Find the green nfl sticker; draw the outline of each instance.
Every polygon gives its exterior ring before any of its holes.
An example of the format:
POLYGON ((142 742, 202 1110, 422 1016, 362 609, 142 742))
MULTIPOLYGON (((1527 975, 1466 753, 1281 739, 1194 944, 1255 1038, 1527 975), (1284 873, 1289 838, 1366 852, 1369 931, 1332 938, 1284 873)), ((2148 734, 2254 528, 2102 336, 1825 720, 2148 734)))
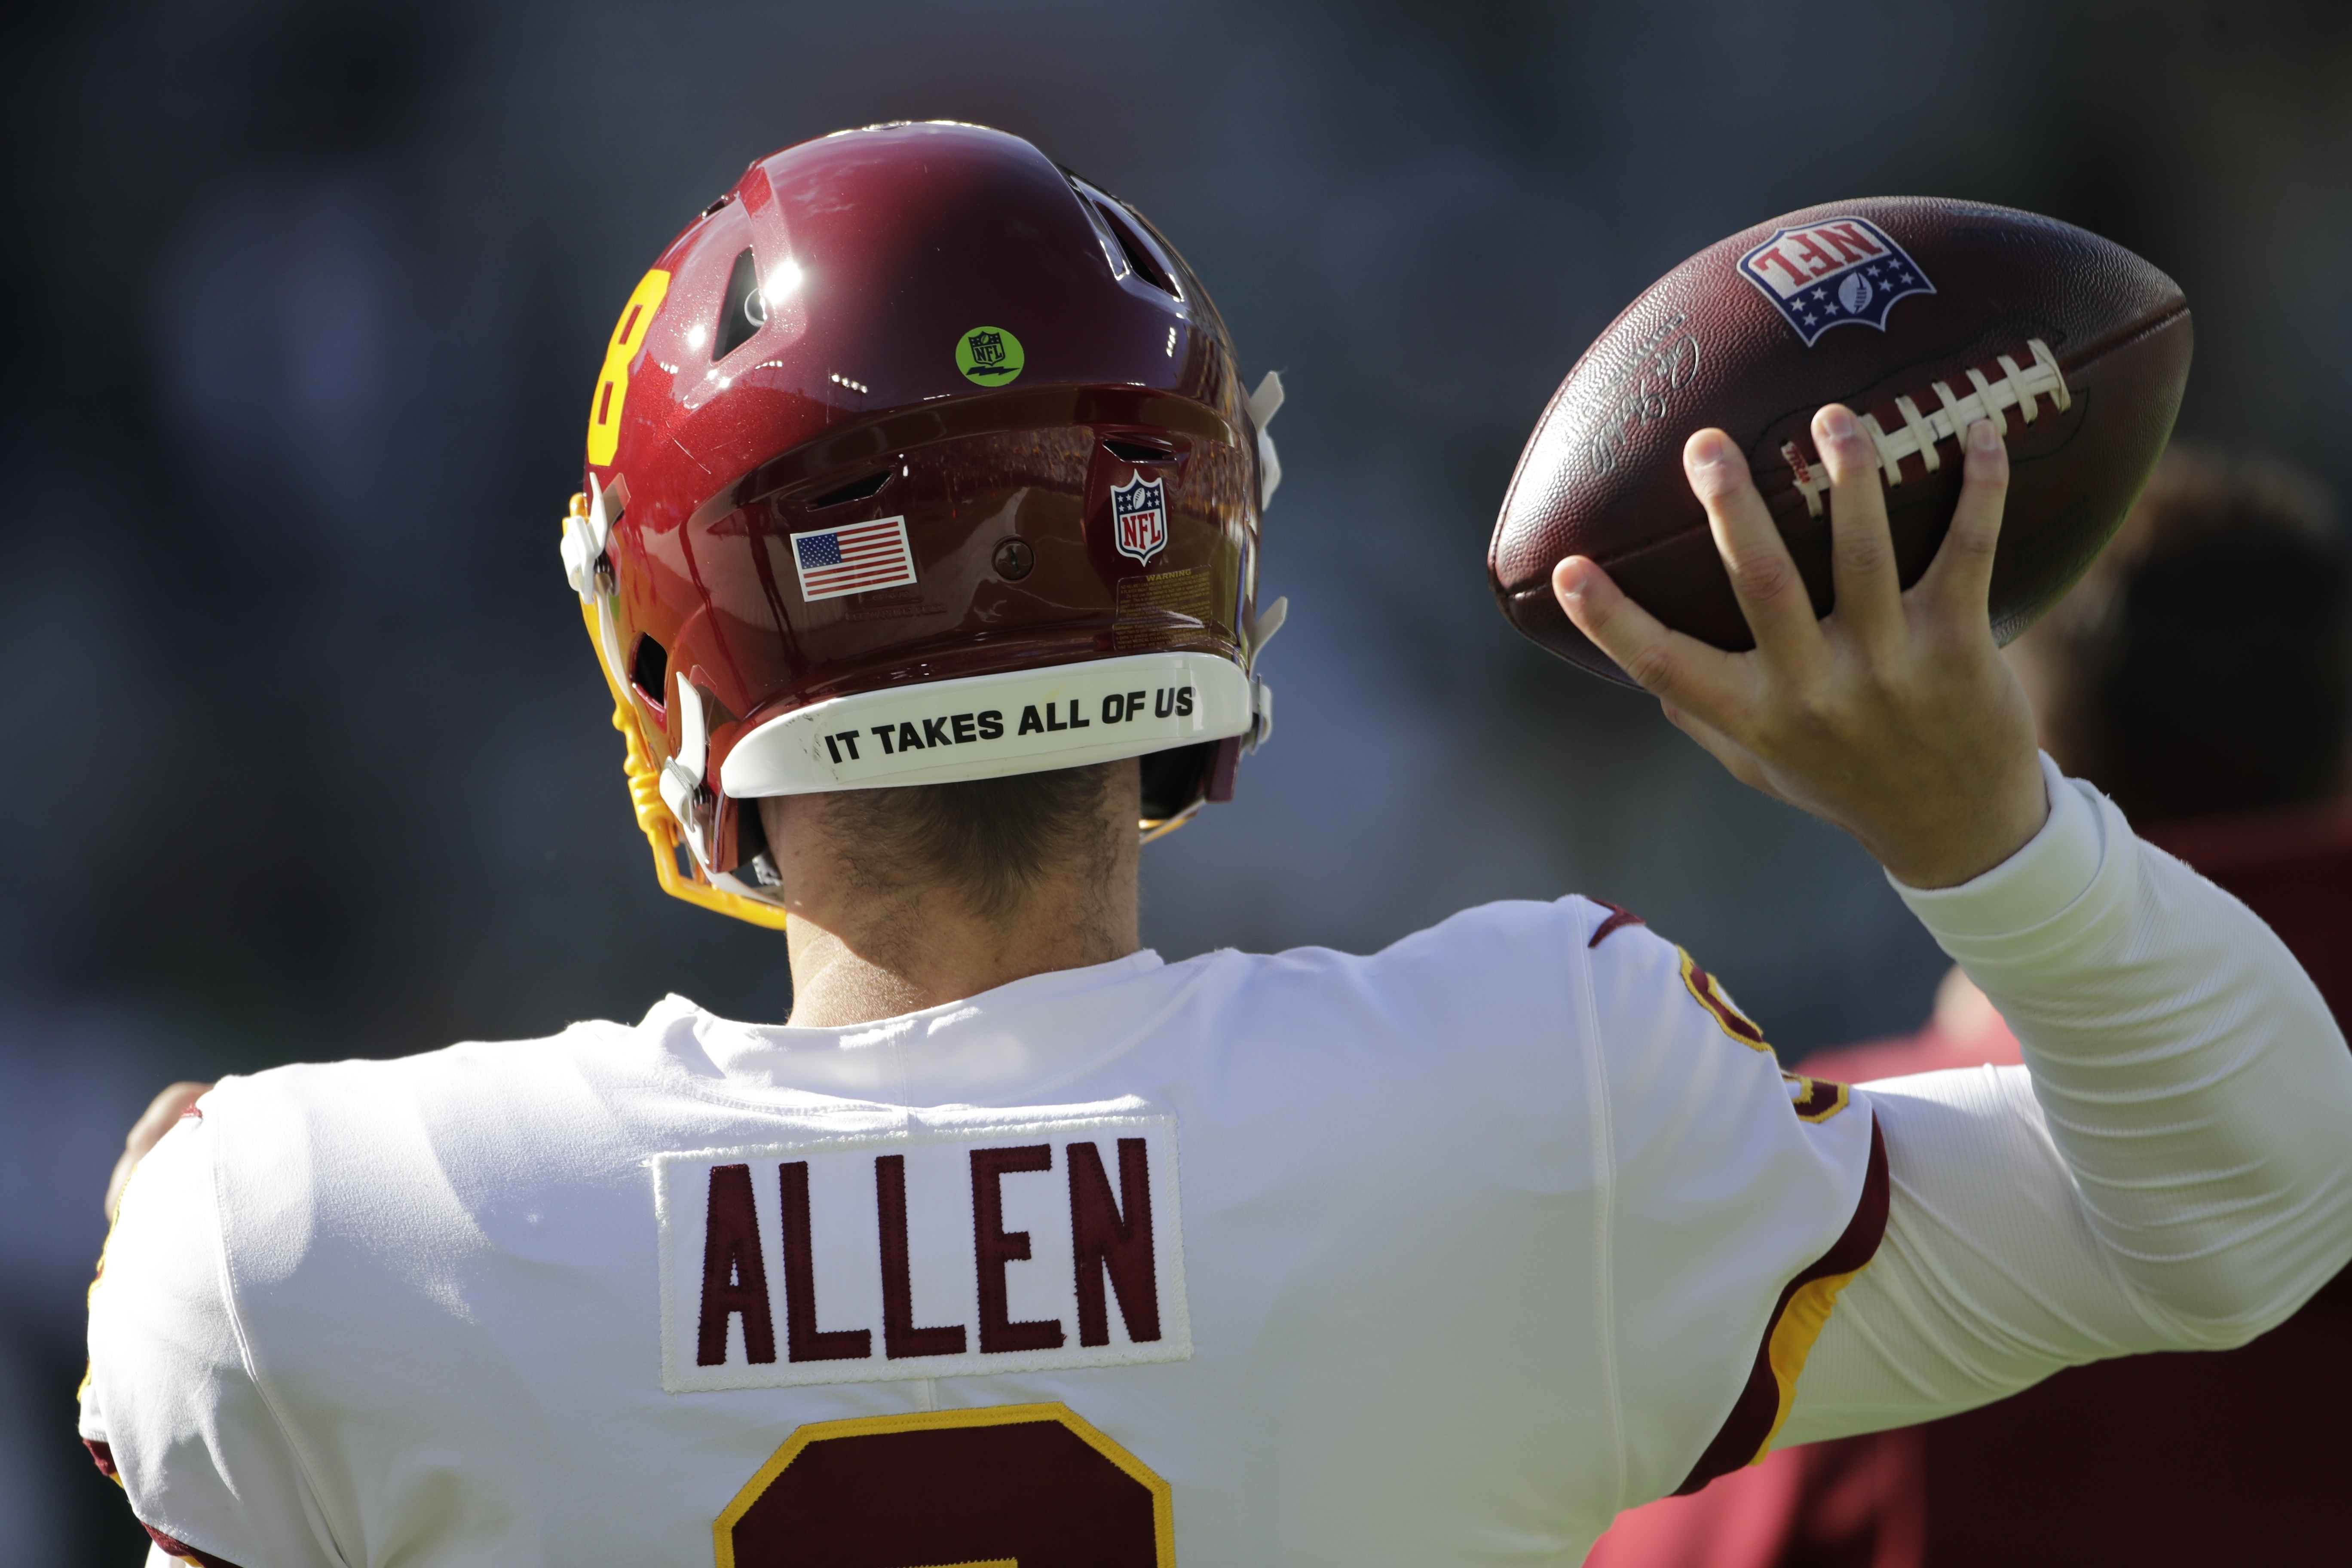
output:
POLYGON ((1022 342, 1009 331, 995 326, 979 326, 960 336, 955 352, 958 368, 971 381, 983 385, 1003 385, 1018 377, 1025 363, 1022 342))

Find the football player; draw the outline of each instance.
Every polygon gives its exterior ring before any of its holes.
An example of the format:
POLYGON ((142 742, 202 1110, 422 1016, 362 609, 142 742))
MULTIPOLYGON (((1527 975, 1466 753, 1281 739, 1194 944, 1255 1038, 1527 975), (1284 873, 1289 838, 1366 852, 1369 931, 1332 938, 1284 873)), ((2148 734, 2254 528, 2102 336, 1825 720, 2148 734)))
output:
POLYGON ((2240 1342, 2284 1316, 2352 1254, 2352 1061, 2310 983, 2264 927, 2036 754, 2030 710, 1989 635, 1986 590, 2007 475, 1998 433, 1977 426, 1950 535, 1922 582, 1898 591, 1874 451, 1841 407, 1814 424, 1832 479, 1838 609, 1818 623, 1737 450, 1717 431, 1692 438, 1687 467, 1759 646, 1728 656, 1664 630, 1580 559, 1555 577, 1566 611, 1739 777, 1845 827, 1880 860, 1914 912, 2018 1026, 2026 1067, 1850 1089, 1784 1076, 1762 1033, 1697 963, 1626 912, 1580 899, 1477 908, 1367 958, 1316 950, 1164 963, 1137 943, 1139 842, 1232 791, 1272 711, 1258 661, 1282 615, 1255 584, 1279 383, 1245 392, 1233 342, 1196 276, 1136 210, 1008 135, 934 123, 848 131, 764 158, 666 249, 620 311, 590 405, 585 490, 564 524, 563 560, 615 700, 635 806, 666 888, 785 932, 794 991, 787 1025, 733 1022, 670 996, 636 1024, 583 1023, 551 1039, 266 1072, 205 1092, 136 1165, 94 1291, 81 1431, 165 1552, 250 1568, 404 1562, 927 1565, 1576 1562, 1620 1508, 1704 1482, 1781 1444, 1903 1423, 1998 1398, 2072 1361, 2240 1342))

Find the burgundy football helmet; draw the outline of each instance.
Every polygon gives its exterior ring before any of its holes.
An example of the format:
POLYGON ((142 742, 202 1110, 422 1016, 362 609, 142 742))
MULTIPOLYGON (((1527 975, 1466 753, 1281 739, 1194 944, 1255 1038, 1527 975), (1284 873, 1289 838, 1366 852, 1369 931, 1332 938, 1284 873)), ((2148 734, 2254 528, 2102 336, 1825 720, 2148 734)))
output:
POLYGON ((1189 266, 1140 215, 1013 137, 977 126, 922 122, 839 132, 762 158, 677 237, 632 292, 611 337, 590 409, 585 489, 565 521, 562 553, 616 702, 635 806, 667 891, 760 924, 782 924, 775 868, 750 800, 770 795, 983 778, 1141 756, 1146 832, 1165 831, 1209 800, 1230 799, 1238 757, 1267 738, 1270 695, 1251 667, 1285 606, 1255 609, 1258 519, 1280 476, 1265 428, 1282 397, 1272 374, 1245 396, 1228 330, 1189 266))

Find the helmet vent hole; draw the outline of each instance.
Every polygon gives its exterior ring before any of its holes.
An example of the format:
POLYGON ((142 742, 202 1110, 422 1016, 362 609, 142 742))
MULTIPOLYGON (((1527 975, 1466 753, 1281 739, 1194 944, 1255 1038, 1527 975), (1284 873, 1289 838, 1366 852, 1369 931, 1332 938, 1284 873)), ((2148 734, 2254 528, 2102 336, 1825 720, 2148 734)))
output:
POLYGON ((1096 204, 1133 270, 1148 283, 1174 298, 1181 297, 1165 270, 1131 225, 1131 220, 1114 204, 1097 200, 1096 204))
POLYGON ((651 637, 641 634, 636 642, 631 664, 631 681, 639 692, 658 708, 665 702, 667 659, 666 648, 651 637))
POLYGON ((1156 447, 1122 439, 1106 439, 1102 445, 1112 456, 1125 462, 1135 465, 1166 463, 1175 460, 1172 453, 1156 447))
POLYGON ((869 498, 877 493, 889 479, 889 473, 887 469, 856 480, 819 496, 808 503, 810 510, 818 510, 869 498))
POLYGON ((712 359, 715 363, 750 340, 766 321, 765 300, 759 288, 759 278, 753 251, 747 247, 737 258, 733 266, 714 342, 712 359))

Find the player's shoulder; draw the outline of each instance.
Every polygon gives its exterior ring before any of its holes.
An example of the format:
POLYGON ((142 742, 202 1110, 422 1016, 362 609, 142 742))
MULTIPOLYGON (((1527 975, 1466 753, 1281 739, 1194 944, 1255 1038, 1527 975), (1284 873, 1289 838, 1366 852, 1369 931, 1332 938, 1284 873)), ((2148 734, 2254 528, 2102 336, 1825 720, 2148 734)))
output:
POLYGON ((1223 953, 1228 982, 1259 986, 1322 989, 1409 984, 1475 984, 1474 976, 1489 979, 1517 967, 1532 973, 1556 968, 1577 935, 1579 899, 1551 902, 1506 900, 1474 906, 1367 954, 1318 946, 1303 946, 1268 953, 1223 953))
POLYGON ((1250 957, 1267 973, 1385 976, 1436 969, 1453 972, 1500 969, 1531 962, 1549 968, 1588 945, 1595 930, 1612 916, 1613 907, 1572 894, 1555 900, 1496 900, 1467 908, 1434 924, 1414 931, 1369 954, 1354 954, 1319 947, 1305 947, 1250 957))
POLYGON ((1725 982, 1692 952, 1652 930, 1640 917, 1612 905, 1596 905, 1605 912, 1587 939, 1594 1043, 1601 1070, 1606 1078, 1620 1153, 1634 1159, 1644 1145, 1706 1150, 1709 1160, 1753 1161, 1793 1151, 1804 1161, 1818 1161, 1832 1144, 1837 1159, 1864 1159, 1869 1150, 1869 1114, 1847 1116, 1856 1099, 1848 1088, 1785 1071, 1766 1020, 1742 1008, 1725 982))
POLYGON ((1762 1026, 1737 1005, 1722 980, 1689 951, 1653 930, 1638 914, 1613 904, 1587 900, 1578 901, 1600 912, 1585 941, 1597 1015, 1620 1026, 1612 1033, 1622 1033, 1633 1013, 1657 1023, 1698 1026, 1701 1036, 1719 1034, 1749 1051, 1771 1058, 1774 1053, 1762 1026))
POLYGON ((430 1184, 472 1167, 502 1167, 513 1175, 610 1152, 638 1106, 661 1102, 710 1067, 692 1058, 695 1008, 674 997, 636 1024, 589 1020, 537 1039, 463 1042, 404 1057, 299 1062, 223 1079, 202 1100, 205 1131, 215 1148, 225 1194, 269 1205, 305 1193, 342 1190, 343 1178, 365 1170, 379 1188, 409 1181, 430 1184))
POLYGON ((1227 953, 1206 978, 1202 991, 1243 1024, 1278 1031, 1311 1022, 1328 1033, 1446 1046, 1507 1039, 1557 1042, 1589 1015, 1580 1000, 1588 941, 1609 910, 1572 896, 1557 901, 1499 901, 1475 906, 1367 954, 1308 946, 1268 954, 1227 953))
POLYGON ((560 1095, 571 1081, 618 1075, 658 1076, 676 1063, 681 1024, 689 1037, 700 1012, 682 998, 670 997, 635 1024, 596 1019, 576 1022, 550 1036, 520 1039, 469 1040, 402 1056, 298 1061, 223 1079, 205 1099, 208 1112, 238 1118, 340 1113, 404 1100, 445 1094, 522 1096, 560 1095))

